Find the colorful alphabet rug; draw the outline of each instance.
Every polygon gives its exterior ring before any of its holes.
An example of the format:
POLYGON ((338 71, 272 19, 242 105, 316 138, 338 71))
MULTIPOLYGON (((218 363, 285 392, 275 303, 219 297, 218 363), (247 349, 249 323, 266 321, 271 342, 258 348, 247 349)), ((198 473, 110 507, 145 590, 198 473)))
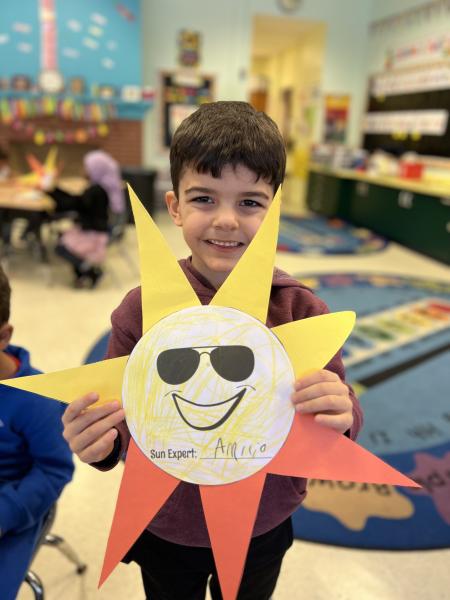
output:
POLYGON ((367 229, 355 227, 337 218, 328 219, 320 216, 302 217, 298 218, 283 216, 280 225, 277 250, 282 251, 307 254, 366 254, 380 251, 386 247, 387 241, 367 229))
POLYGON ((422 485, 422 489, 314 480, 310 480, 308 498, 294 516, 294 529, 296 538, 345 546, 378 549, 418 549, 450 547, 450 283, 385 275, 341 274, 297 277, 327 302, 332 312, 352 308, 357 312, 357 323, 343 350, 348 381, 355 387, 365 414, 365 425, 358 439, 360 444, 422 485))

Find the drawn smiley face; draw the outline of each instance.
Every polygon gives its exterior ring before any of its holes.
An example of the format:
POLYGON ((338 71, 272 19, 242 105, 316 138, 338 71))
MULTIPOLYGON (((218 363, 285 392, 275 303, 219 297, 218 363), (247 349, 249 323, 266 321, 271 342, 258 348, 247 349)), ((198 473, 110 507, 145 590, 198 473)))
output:
MULTIPOLYGON (((201 358, 205 355, 209 356, 210 365, 218 375, 227 381, 239 383, 247 380, 253 373, 255 361, 253 352, 249 347, 240 345, 187 348, 177 348, 165 350, 158 355, 157 362, 157 371, 161 379, 169 385, 178 386, 185 383, 194 376, 200 365, 201 358)), ((206 404, 189 399, 181 395, 176 391, 170 392, 179 415, 188 426, 201 431, 216 429, 228 419, 240 403, 249 388, 244 384, 241 390, 236 392, 233 396, 223 399, 212 399, 206 404)))
POLYGON ((249 476, 267 464, 283 444, 291 427, 294 411, 289 399, 294 378, 290 361, 280 342, 270 330, 251 316, 231 308, 201 306, 184 309, 163 319, 141 338, 129 358, 124 378, 123 399, 127 423, 134 440, 147 457, 164 470, 182 480, 204 484, 228 483, 249 476))

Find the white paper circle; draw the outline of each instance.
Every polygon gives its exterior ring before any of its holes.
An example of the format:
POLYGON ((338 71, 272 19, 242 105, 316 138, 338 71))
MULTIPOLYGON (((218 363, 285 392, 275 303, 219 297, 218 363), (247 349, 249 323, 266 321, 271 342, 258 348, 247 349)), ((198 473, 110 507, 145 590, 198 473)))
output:
POLYGON ((158 467, 181 480, 197 484, 216 485, 234 482, 254 474, 267 464, 277 453, 285 441, 292 424, 294 409, 290 399, 294 375, 290 360, 281 343, 267 327, 253 317, 234 309, 224 307, 202 306, 181 310, 161 320, 141 338, 129 357, 124 376, 122 397, 128 426, 133 439, 145 455, 158 467))

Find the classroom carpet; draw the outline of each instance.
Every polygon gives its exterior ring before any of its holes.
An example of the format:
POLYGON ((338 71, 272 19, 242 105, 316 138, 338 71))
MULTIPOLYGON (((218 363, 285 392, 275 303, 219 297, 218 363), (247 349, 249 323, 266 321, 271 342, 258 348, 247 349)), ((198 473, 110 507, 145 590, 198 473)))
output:
MULTIPOLYGON (((306 500, 293 516, 294 534, 297 539, 358 548, 407 550, 450 547, 450 284, 418 278, 410 278, 381 274, 363 274, 345 273, 301 277, 297 278, 318 293, 329 306, 331 311, 356 310, 357 324, 342 352, 348 381, 353 385, 363 407, 365 424, 358 438, 358 443, 422 485, 420 490, 382 485, 310 480, 306 500)), ((102 360, 106 351, 109 333, 105 333, 92 347, 85 362, 102 360)))
POLYGON ((329 254, 333 255, 348 254, 367 254, 383 250, 387 244, 386 240, 367 229, 353 226, 337 218, 328 218, 318 216, 292 217, 285 216, 281 218, 277 250, 288 252, 308 254, 329 254))
POLYGON ((422 485, 420 490, 382 485, 310 480, 307 499, 293 517, 295 536, 300 539, 350 547, 406 550, 450 547, 450 283, 380 274, 347 274, 297 277, 317 292, 333 311, 353 309, 357 314, 357 323, 342 352, 348 381, 353 385, 363 407, 365 424, 358 438, 358 443, 422 485))

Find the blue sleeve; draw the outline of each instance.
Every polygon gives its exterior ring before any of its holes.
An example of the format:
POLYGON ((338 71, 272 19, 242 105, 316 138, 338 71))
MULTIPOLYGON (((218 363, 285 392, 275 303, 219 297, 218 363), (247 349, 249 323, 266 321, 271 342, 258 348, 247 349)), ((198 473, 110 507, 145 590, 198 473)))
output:
POLYGON ((65 485, 71 480, 74 468, 71 451, 62 435, 62 425, 61 418, 65 407, 59 402, 31 394, 21 393, 17 401, 20 408, 15 412, 13 425, 26 441, 32 466, 23 478, 2 485, 0 489, 0 527, 2 535, 9 531, 18 532, 31 526, 41 519, 61 493, 65 485))

